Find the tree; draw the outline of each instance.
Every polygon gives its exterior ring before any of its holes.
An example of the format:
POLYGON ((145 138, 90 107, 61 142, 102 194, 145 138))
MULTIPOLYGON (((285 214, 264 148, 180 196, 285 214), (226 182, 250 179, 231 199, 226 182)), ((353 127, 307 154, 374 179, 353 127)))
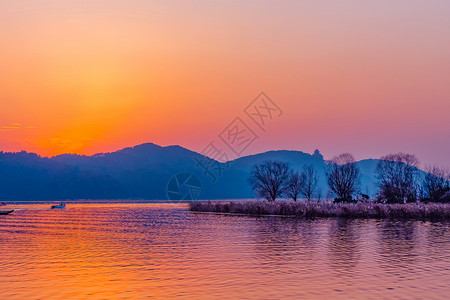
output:
POLYGON ((301 180, 303 183, 300 190, 300 194, 309 201, 310 201, 314 193, 316 192, 319 180, 318 181, 318 176, 315 169, 312 165, 305 165, 301 173, 301 180))
POLYGON ((415 155, 403 153, 398 153, 396 154, 390 154, 382 157, 377 167, 376 171, 378 179, 378 184, 379 188, 378 199, 380 202, 391 203, 399 203, 414 202, 417 200, 418 188, 418 170, 419 162, 415 155))
POLYGON ((448 169, 442 168, 435 166, 428 166, 426 169, 426 173, 423 178, 423 185, 424 191, 426 196, 430 201, 437 202, 443 201, 443 197, 450 189, 450 172, 448 169))
POLYGON ((349 153, 345 153, 335 157, 330 161, 327 162, 326 171, 327 181, 330 189, 338 198, 334 201, 343 202, 352 202, 352 195, 356 193, 358 190, 359 179, 360 173, 355 163, 354 157, 349 153))
POLYGON ((257 197, 264 198, 270 201, 274 201, 284 193, 288 185, 291 172, 288 164, 284 162, 276 161, 264 161, 263 163, 255 165, 252 170, 249 180, 251 186, 257 197))
POLYGON ((297 172, 292 172, 289 176, 288 183, 284 192, 286 196, 287 196, 294 200, 295 201, 297 201, 298 196, 302 189, 304 184, 302 176, 297 172))

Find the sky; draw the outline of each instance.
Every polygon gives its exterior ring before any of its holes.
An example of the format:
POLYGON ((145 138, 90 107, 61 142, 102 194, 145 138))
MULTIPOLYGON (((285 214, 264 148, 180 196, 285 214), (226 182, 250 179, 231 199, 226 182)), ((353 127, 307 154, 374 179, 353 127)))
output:
POLYGON ((201 153, 212 141, 230 153, 230 148, 219 136, 238 117, 258 137, 236 156, 280 149, 295 150, 312 153, 317 147, 327 159, 343 152, 352 152, 357 159, 376 158, 389 153, 404 152, 416 154, 422 163, 450 166, 450 2, 446 0, 415 0, 267 1, 174 1, 56 0, 14 1, 0 0, 0 151, 27 150, 47 157, 64 153, 90 154, 113 151, 148 141, 163 146, 176 144, 201 153), (244 111, 260 93, 264 92, 280 110, 260 128, 244 111))

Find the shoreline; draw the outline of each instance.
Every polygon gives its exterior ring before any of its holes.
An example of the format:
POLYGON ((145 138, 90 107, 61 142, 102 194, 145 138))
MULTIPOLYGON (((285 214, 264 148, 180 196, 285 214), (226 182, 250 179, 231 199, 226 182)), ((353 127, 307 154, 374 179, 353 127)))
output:
POLYGON ((247 201, 245 202, 202 202, 190 203, 189 209, 191 212, 204 213, 211 213, 225 215, 254 216, 258 217, 263 216, 285 217, 309 219, 322 218, 372 219, 389 219, 418 220, 429 221, 427 220, 450 221, 450 204, 434 203, 422 203, 392 204, 370 203, 343 203, 321 202, 314 201, 308 202, 270 202, 264 201, 254 202, 247 201))

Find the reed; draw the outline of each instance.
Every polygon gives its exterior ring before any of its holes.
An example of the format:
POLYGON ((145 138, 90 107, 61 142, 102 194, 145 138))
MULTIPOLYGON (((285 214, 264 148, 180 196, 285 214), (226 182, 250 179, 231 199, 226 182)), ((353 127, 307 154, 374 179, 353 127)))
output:
POLYGON ((271 215, 287 216, 303 218, 335 217, 344 218, 372 218, 381 219, 385 218, 396 219, 439 220, 450 220, 450 204, 429 203, 425 204, 422 203, 400 204, 360 203, 353 204, 349 203, 336 203, 321 201, 287 202, 246 201, 244 202, 196 202, 190 204, 190 210, 196 212, 228 213, 233 214, 241 214, 258 216, 271 215))

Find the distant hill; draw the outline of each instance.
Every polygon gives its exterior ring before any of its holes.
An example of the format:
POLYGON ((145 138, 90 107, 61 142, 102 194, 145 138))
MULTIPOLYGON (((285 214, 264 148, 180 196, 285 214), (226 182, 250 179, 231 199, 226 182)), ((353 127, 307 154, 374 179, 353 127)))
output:
MULTIPOLYGON (((0 153, 0 200, 5 201, 85 199, 167 199, 167 187, 170 180, 175 174, 188 173, 198 176, 202 185, 202 193, 200 199, 233 199, 254 197, 247 181, 251 168, 254 164, 267 160, 280 160, 288 162, 294 169, 299 169, 306 164, 313 164, 319 173, 321 196, 326 197, 328 190, 324 174, 325 161, 317 150, 313 155, 297 151, 272 151, 240 158, 225 164, 208 159, 197 153, 178 146, 162 147, 151 143, 147 143, 113 152, 86 156, 66 154, 50 158, 41 157, 33 153, 22 152, 16 153, 0 153), (210 167, 205 169, 201 165, 210 167)), ((374 173, 378 160, 370 159, 357 162, 361 172, 361 191, 373 196, 376 190, 374 173)))

